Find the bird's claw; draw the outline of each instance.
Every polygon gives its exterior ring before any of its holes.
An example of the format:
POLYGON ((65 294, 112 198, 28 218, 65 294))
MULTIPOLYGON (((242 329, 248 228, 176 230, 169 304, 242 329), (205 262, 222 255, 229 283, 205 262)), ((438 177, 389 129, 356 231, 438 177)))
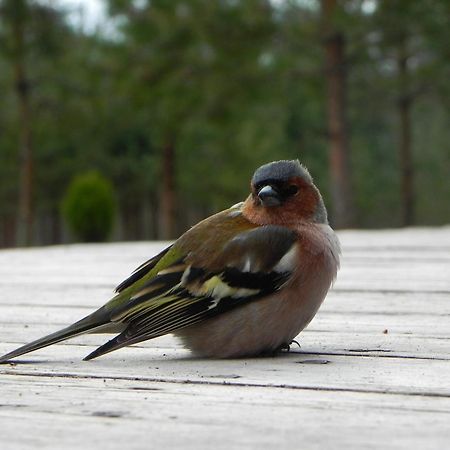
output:
POLYGON ((284 343, 279 346, 274 352, 274 354, 276 354, 284 351, 286 352, 290 352, 291 348, 292 345, 295 344, 300 348, 301 348, 301 346, 298 341, 294 340, 293 340, 288 344, 289 343, 284 343))

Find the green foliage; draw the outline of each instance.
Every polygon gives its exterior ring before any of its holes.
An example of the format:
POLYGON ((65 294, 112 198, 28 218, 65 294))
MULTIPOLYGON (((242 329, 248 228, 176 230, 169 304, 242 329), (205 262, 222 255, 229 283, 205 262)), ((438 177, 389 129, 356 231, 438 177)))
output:
POLYGON ((85 242, 98 242, 105 241, 109 236, 112 230, 115 212, 115 199, 112 184, 105 178, 96 172, 90 172, 76 176, 70 184, 62 204, 62 212, 70 228, 76 237, 85 242))

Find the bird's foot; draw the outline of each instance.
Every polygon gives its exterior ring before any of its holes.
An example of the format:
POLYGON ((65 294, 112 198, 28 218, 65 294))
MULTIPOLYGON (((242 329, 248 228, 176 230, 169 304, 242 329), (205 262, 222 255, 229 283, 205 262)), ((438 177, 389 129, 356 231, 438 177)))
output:
POLYGON ((285 343, 281 344, 278 348, 274 350, 273 354, 275 355, 281 352, 290 352, 291 348, 292 345, 295 344, 300 348, 301 348, 301 345, 295 340, 293 340, 289 343, 285 343))

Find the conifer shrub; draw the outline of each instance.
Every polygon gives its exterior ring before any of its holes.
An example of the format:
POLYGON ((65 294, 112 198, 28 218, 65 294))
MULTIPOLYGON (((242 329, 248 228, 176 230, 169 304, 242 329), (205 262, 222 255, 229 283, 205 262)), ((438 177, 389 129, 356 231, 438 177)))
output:
POLYGON ((97 172, 92 171, 76 176, 71 182, 64 197, 62 204, 62 214, 71 231, 76 238, 84 242, 104 242, 109 236, 113 227, 116 205, 113 186, 107 179, 97 172))

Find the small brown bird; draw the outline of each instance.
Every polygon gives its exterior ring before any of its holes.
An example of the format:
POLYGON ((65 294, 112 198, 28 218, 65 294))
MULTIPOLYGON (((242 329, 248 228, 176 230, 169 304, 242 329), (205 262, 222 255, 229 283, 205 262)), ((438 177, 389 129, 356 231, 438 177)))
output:
POLYGON ((64 329, 25 345, 1 357, 3 363, 21 355, 84 333, 119 333, 115 337, 87 356, 86 361, 117 349, 169 333, 179 336, 187 347, 200 356, 220 358, 251 356, 274 352, 289 345, 297 334, 312 320, 330 288, 339 267, 339 245, 337 237, 328 224, 326 210, 321 196, 306 168, 296 160, 271 162, 257 169, 251 181, 251 193, 246 200, 200 222, 185 233, 173 244, 142 265, 126 280, 117 287, 116 294, 110 301, 93 313, 64 329))

